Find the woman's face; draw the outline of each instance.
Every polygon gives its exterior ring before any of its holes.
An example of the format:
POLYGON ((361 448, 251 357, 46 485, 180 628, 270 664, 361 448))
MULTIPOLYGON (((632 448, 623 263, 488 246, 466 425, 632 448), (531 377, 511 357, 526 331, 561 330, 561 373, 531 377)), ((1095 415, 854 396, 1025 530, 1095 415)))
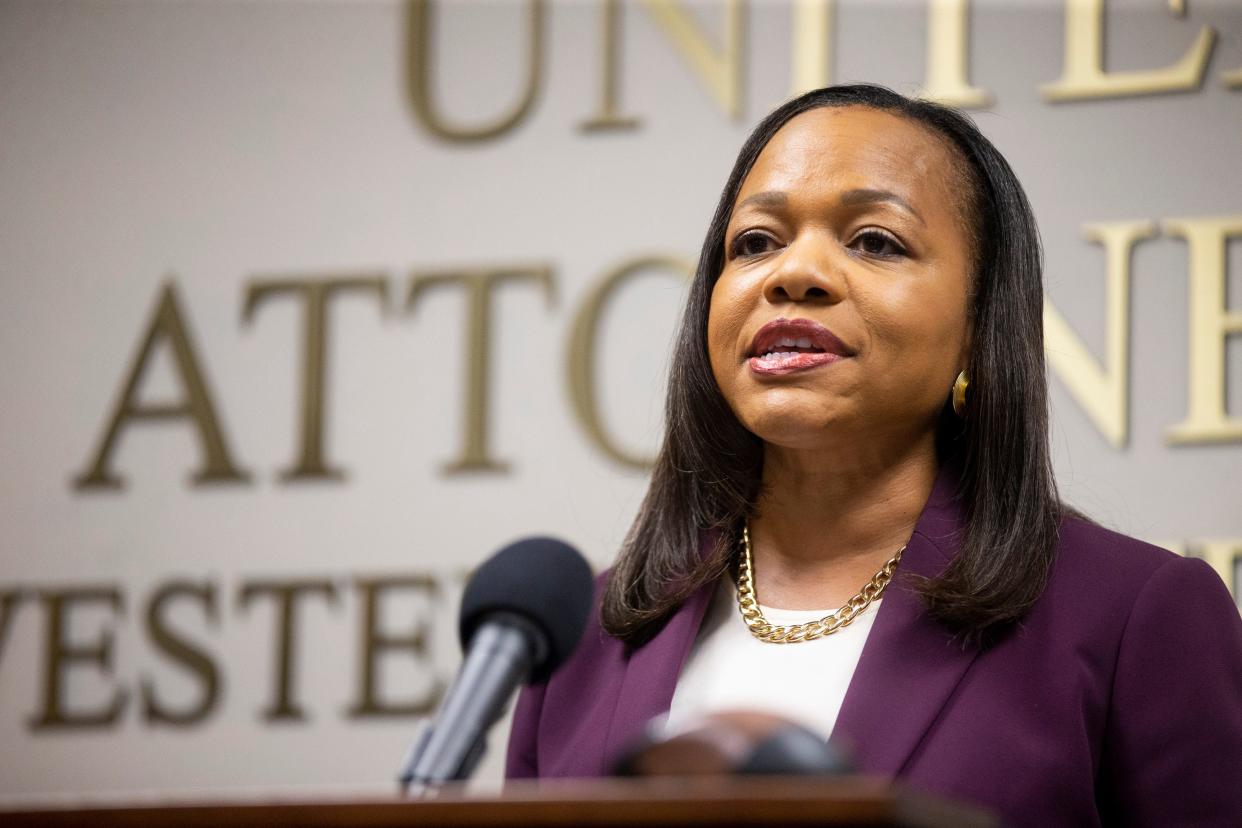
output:
POLYGON ((794 117, 766 145, 739 190, 725 237, 725 264, 711 296, 707 341, 716 382, 742 424, 766 442, 790 448, 825 448, 844 434, 901 443, 930 435, 957 373, 967 367, 970 242, 963 218, 966 199, 958 156, 938 135, 903 117, 868 107, 817 108, 794 117))

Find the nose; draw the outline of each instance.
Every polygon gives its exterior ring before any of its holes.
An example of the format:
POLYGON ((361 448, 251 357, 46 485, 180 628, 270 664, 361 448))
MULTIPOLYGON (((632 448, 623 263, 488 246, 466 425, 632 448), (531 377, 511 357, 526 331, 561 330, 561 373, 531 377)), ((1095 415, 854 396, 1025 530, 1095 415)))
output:
POLYGON ((795 239, 781 254, 763 284, 763 296, 773 304, 792 301, 834 304, 844 298, 846 286, 840 263, 833 254, 837 247, 834 241, 821 237, 817 234, 795 239))

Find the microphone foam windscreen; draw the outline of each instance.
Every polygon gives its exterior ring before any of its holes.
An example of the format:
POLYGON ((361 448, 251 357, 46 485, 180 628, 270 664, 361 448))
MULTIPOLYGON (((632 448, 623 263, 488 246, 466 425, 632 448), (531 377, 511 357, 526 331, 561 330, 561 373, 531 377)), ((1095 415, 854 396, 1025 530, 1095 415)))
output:
POLYGON ((593 596, 593 576, 589 565, 579 552, 564 542, 549 537, 534 537, 515 542, 505 547, 478 568, 467 585, 462 601, 459 630, 463 650, 467 648, 476 629, 489 615, 499 612, 518 614, 544 633, 548 646, 548 656, 542 663, 534 665, 532 681, 543 681, 572 654, 585 627, 593 596))

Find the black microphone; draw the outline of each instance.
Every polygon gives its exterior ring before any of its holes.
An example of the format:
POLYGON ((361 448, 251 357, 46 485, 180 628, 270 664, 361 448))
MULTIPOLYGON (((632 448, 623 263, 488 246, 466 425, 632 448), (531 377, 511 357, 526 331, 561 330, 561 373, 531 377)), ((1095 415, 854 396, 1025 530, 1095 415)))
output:
POLYGON ((592 602, 593 580, 590 566, 574 548, 553 538, 535 537, 509 544, 481 566, 470 579, 463 596, 458 630, 465 656, 461 668, 445 696, 433 723, 422 731, 408 753, 399 778, 404 790, 414 796, 427 796, 444 782, 468 779, 484 752, 487 729, 497 721, 520 684, 544 682, 573 652, 585 626, 592 602))

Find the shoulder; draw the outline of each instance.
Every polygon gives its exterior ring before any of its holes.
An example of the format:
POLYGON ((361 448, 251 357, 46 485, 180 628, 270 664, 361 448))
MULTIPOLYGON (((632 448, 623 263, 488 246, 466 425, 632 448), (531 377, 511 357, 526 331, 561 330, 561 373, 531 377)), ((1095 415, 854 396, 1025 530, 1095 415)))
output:
POLYGON ((1125 610, 1123 634, 1128 641, 1140 634, 1167 639, 1180 634, 1205 632, 1204 625, 1210 625, 1214 633, 1224 635, 1227 640, 1242 631, 1242 621, 1235 600, 1218 574, 1204 560, 1178 555, 1170 551, 1078 518, 1063 520, 1051 587, 1064 591, 1068 589, 1089 595, 1092 602, 1125 610))
POLYGON ((1125 825, 1184 825, 1188 815, 1235 815, 1242 806, 1242 789, 1219 785, 1217 780, 1242 774, 1242 618, 1232 595, 1216 572, 1201 559, 1182 557, 1158 547, 1076 518, 1063 523, 1058 558, 1048 596, 1054 608, 1071 608, 1073 624, 1060 627, 1077 656, 1110 666, 1104 686, 1106 710, 1097 783, 1100 808, 1125 825))
POLYGON ((1058 534, 1057 565, 1070 573, 1086 575, 1090 574, 1109 575, 1114 582, 1119 578, 1126 584, 1140 584, 1156 571, 1182 558, 1166 549, 1110 529, 1083 518, 1068 516, 1061 521, 1058 534))
POLYGON ((1091 650, 1100 664, 1115 663, 1124 642, 1130 651, 1158 650, 1157 639, 1162 643, 1189 645, 1205 634, 1235 634, 1242 624, 1234 599, 1215 571, 1201 559, 1183 557, 1157 546, 1076 517, 1066 517, 1060 525, 1056 553, 1044 593, 1021 625, 1028 634, 1045 636, 1074 651, 1091 650))
POLYGON ((1056 558, 1046 590, 1024 625, 1027 638, 1044 640, 1063 655, 1093 663, 1108 677, 1102 686, 1122 710, 1162 711, 1171 721, 1188 713, 1182 709, 1173 717, 1168 705, 1193 704, 1188 698, 1185 676, 1197 676, 1196 687, 1234 718, 1235 740, 1242 732, 1242 616, 1233 596, 1216 572, 1205 561, 1180 555, 1079 518, 1063 520, 1056 558))
POLYGON ((1228 591, 1215 571, 1202 560, 1183 557, 1163 548, 1077 517, 1066 517, 1060 524, 1057 548, 1048 586, 1050 594, 1080 594, 1086 603, 1112 607, 1135 606, 1171 589, 1189 589, 1196 593, 1205 591, 1217 598, 1228 598, 1228 591))

